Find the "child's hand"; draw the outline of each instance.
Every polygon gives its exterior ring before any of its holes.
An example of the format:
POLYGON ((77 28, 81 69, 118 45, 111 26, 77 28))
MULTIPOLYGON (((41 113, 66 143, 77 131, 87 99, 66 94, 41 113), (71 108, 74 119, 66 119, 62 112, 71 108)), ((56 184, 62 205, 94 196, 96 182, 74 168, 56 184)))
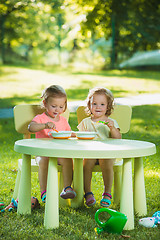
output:
POLYGON ((56 128, 55 124, 52 122, 48 122, 46 123, 45 124, 45 129, 52 129, 56 128))
POLYGON ((111 138, 120 139, 121 139, 121 136, 120 129, 115 127, 114 124, 114 122, 110 119, 108 119, 108 124, 106 125, 110 128, 111 138))
POLYGON ((108 119, 106 125, 107 123, 107 125, 111 130, 114 126, 114 122, 110 119, 108 119))

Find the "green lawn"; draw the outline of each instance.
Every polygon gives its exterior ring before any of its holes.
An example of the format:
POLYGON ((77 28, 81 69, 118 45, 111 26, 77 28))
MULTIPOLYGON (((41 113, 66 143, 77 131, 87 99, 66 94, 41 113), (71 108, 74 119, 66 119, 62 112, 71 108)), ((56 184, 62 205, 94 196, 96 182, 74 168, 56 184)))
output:
MULTIPOLYGON (((17 104, 28 103, 39 103, 42 89, 51 84, 60 84, 66 89, 68 96, 68 100, 84 100, 87 94, 89 88, 99 85, 107 87, 111 89, 116 97, 120 97, 132 95, 136 95, 140 93, 160 93, 160 87, 159 72, 143 71, 118 71, 118 70, 102 72, 78 72, 74 70, 58 69, 47 69, 29 68, 9 66, 0 66, 0 79, 1 93, 0 104, 1 108, 12 107, 17 104)), ((88 208, 84 207, 77 209, 72 209, 68 207, 60 208, 60 226, 58 229, 46 230, 43 225, 44 209, 44 204, 41 204, 38 178, 37 173, 32 173, 32 196, 36 196, 40 202, 40 208, 33 211, 31 216, 17 216, 16 212, 6 212, 0 214, 0 220, 1 226, 0 235, 0 239, 71 239, 75 240, 84 239, 119 239, 119 235, 109 234, 105 232, 98 235, 95 234, 94 229, 97 225, 94 219, 95 212, 100 208, 99 202, 103 191, 103 186, 101 173, 94 174, 92 184, 93 189, 97 202, 93 208, 88 208)), ((133 111, 130 131, 122 137, 124 138, 149 141, 155 143, 157 148, 157 154, 149 157, 144 158, 144 170, 148 213, 146 217, 151 217, 155 211, 160 210, 160 121, 160 105, 148 105, 133 107, 133 111)), ((0 200, 7 205, 10 203, 16 178, 17 160, 21 155, 13 151, 15 141, 23 137, 15 131, 13 119, 0 119, 0 187, 1 191, 0 200)), ((124 231, 123 233, 132 237, 129 239, 158 239, 159 233, 159 227, 153 229, 141 227, 137 224, 140 217, 135 216, 135 229, 131 231, 124 231)), ((73 130, 76 130, 77 123, 76 114, 71 112, 70 117, 70 123, 73 130)), ((119 207, 112 204, 111 208, 119 211, 119 207)))

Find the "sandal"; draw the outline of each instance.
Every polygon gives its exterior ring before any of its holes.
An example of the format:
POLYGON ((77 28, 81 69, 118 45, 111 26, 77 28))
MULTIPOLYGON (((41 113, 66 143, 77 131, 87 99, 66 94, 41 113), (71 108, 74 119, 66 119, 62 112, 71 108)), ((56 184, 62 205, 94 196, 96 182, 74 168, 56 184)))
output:
POLYGON ((92 197, 88 198, 85 203, 88 207, 90 207, 94 205, 95 205, 96 201, 92 192, 89 192, 84 195, 85 200, 88 195, 92 195, 92 197))
POLYGON ((0 202, 0 212, 4 212, 5 211, 4 208, 4 202, 0 202))
POLYGON ((76 193, 72 188, 71 186, 66 186, 68 187, 64 188, 60 195, 61 198, 66 199, 72 199, 76 197, 76 193), (69 189, 71 190, 66 190, 69 189))
MULTIPOLYGON (((111 201, 109 199, 103 198, 102 199, 100 202, 100 205, 103 207, 109 207, 111 205, 111 201)), ((102 196, 106 196, 110 198, 111 199, 112 199, 112 195, 108 193, 105 193, 105 191, 102 195, 102 196)))
POLYGON ((35 197, 31 197, 31 209, 34 209, 40 206, 38 199, 35 197))
POLYGON ((41 195, 42 202, 45 203, 46 201, 46 190, 42 192, 41 195))
POLYGON ((11 203, 5 208, 3 212, 6 210, 8 210, 10 213, 13 209, 17 209, 18 203, 18 199, 14 200, 12 197, 11 203))
MULTIPOLYGON (((14 210, 14 209, 17 210, 18 204, 18 198, 15 200, 12 198, 11 202, 6 208, 1 210, 1 212, 5 212, 7 210, 10 212, 14 210)), ((39 206, 39 202, 37 198, 35 197, 31 197, 31 209, 33 209, 39 206)))

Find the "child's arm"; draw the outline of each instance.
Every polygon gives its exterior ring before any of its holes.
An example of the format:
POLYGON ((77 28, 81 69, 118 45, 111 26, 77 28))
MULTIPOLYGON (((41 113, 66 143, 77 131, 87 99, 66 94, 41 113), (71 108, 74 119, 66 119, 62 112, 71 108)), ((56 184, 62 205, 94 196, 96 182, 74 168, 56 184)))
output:
POLYGON ((108 119, 107 127, 108 126, 110 128, 111 138, 120 139, 122 138, 121 134, 119 129, 114 126, 114 122, 110 119, 108 119))
POLYGON ((51 129, 55 128, 55 124, 52 122, 43 123, 39 123, 32 121, 28 126, 28 130, 31 132, 36 132, 40 131, 44 129, 51 129))

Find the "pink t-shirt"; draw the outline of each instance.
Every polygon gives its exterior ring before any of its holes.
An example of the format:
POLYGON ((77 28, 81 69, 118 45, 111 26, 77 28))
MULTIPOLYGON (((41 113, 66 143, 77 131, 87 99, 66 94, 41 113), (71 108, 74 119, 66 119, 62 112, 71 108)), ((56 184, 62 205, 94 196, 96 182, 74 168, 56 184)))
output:
MULTIPOLYGON (((71 131, 70 125, 69 124, 66 119, 62 116, 61 115, 59 116, 60 118, 58 122, 56 122, 49 118, 45 113, 45 112, 43 113, 38 115, 34 117, 32 121, 39 123, 43 123, 52 122, 56 125, 56 130, 61 131, 71 131)), ((52 130, 50 129, 44 129, 40 131, 35 133, 36 138, 49 138, 48 133, 52 130)))

